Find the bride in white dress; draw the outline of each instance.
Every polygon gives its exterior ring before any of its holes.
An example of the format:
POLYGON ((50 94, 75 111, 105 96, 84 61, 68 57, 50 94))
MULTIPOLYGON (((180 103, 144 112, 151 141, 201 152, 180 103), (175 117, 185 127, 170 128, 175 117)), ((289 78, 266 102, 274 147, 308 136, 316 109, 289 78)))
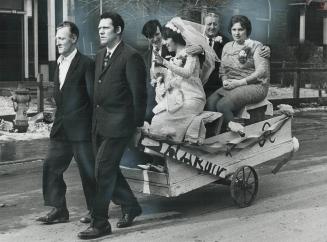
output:
POLYGON ((151 122, 150 133, 162 136, 177 142, 182 142, 186 133, 187 129, 195 116, 199 115, 203 110, 205 105, 206 99, 205 93, 203 89, 203 84, 210 74, 214 66, 214 62, 217 57, 211 53, 205 51, 210 49, 205 40, 199 32, 189 25, 185 25, 185 21, 178 18, 174 18, 163 28, 162 33, 163 38, 167 47, 170 52, 175 52, 176 56, 169 61, 166 60, 158 54, 155 55, 155 62, 168 68, 161 68, 157 84, 157 90, 156 97, 158 104, 153 110, 154 116, 151 122), (206 53, 206 59, 204 63, 200 64, 199 55, 194 55, 188 54, 187 46, 190 45, 200 45, 206 53), (192 35, 196 36, 196 41, 192 35))

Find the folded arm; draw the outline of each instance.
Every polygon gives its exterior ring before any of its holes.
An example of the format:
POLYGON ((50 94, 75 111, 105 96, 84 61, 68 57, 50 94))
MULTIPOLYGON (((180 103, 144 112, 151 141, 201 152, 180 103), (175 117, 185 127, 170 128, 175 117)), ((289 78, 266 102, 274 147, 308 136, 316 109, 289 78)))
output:
POLYGON ((184 67, 180 67, 166 60, 163 60, 163 64, 170 70, 174 73, 182 77, 187 78, 191 77, 193 72, 195 68, 196 62, 196 57, 188 55, 184 67))
MULTIPOLYGON (((226 69, 223 63, 221 64, 220 71, 220 75, 223 82, 223 84, 224 88, 228 89, 232 89, 236 87, 251 84, 257 84, 266 82, 270 74, 270 66, 269 59, 265 58, 260 55, 261 51, 261 47, 257 47, 255 51, 253 56, 254 62, 255 71, 248 76, 239 80, 233 79, 229 79, 226 72, 226 69)), ((223 54, 224 56, 224 51, 223 54)))
POLYGON ((127 80, 129 84, 133 99, 134 113, 134 119, 135 125, 139 127, 143 125, 145 115, 147 94, 146 91, 146 73, 145 66, 144 62, 142 58, 139 54, 135 53, 128 58, 126 66, 126 74, 127 80))
POLYGON ((266 77, 270 75, 269 61, 268 59, 263 57, 260 55, 261 49, 259 48, 257 48, 254 53, 253 59, 254 58, 255 71, 251 74, 248 77, 244 78, 247 84, 256 84, 264 81, 265 80, 260 77, 266 77))

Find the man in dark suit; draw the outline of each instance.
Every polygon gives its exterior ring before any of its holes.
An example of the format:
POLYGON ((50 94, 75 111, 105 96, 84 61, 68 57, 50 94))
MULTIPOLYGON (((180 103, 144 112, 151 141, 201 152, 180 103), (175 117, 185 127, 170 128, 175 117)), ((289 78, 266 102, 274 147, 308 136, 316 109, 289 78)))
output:
POLYGON ((97 53, 96 58, 95 83, 94 95, 93 134, 93 142, 96 152, 96 170, 95 170, 97 185, 94 210, 92 212, 92 219, 91 226, 77 235, 82 239, 90 239, 100 237, 111 233, 111 227, 108 221, 108 208, 111 200, 121 206, 123 216, 117 223, 118 228, 130 226, 136 216, 140 215, 142 211, 140 206, 121 172, 119 165, 123 153, 126 147, 137 127, 143 126, 146 106, 146 75, 145 66, 142 58, 137 52, 122 41, 122 35, 124 28, 124 22, 122 18, 119 14, 111 12, 102 13, 98 28, 101 44, 107 46, 97 53))
MULTIPOLYGON (((43 166, 43 194, 45 205, 54 207, 48 214, 37 219, 39 221, 47 224, 67 222, 69 219, 69 213, 66 204, 65 194, 66 192, 66 186, 63 176, 64 171, 67 169, 73 157, 76 161, 79 169, 88 210, 92 210, 95 193, 94 159, 91 140, 93 86, 94 78, 94 62, 90 59, 82 54, 76 49, 76 45, 79 35, 79 31, 76 25, 71 22, 64 22, 58 26, 56 36, 56 43, 60 56, 58 59, 54 79, 54 98, 56 103, 57 109, 52 129, 51 129, 48 153, 43 166)), ((86 218, 82 218, 80 222, 88 222, 86 218)))
MULTIPOLYGON (((222 51, 223 48, 226 43, 230 40, 220 32, 219 29, 220 29, 219 16, 213 13, 209 13, 205 16, 204 21, 204 27, 205 25, 204 34, 205 38, 207 39, 207 43, 212 47, 219 59, 221 59, 222 51)), ((219 77, 219 70, 220 64, 221 63, 217 62, 215 64, 215 68, 211 74, 208 80, 204 86, 204 89, 206 93, 207 97, 209 97, 211 93, 218 89, 218 88, 222 87, 222 83, 219 77)))
POLYGON ((158 20, 150 20, 145 23, 142 30, 142 34, 147 38, 149 44, 149 48, 144 54, 144 60, 146 65, 147 75, 147 80, 146 84, 148 97, 147 100, 147 106, 145 120, 150 123, 154 114, 152 111, 156 104, 155 97, 155 88, 151 85, 151 81, 153 78, 151 74, 151 69, 156 65, 153 61, 154 57, 154 50, 160 54, 164 58, 171 57, 175 53, 170 53, 167 48, 162 42, 162 37, 161 33, 162 27, 158 20))

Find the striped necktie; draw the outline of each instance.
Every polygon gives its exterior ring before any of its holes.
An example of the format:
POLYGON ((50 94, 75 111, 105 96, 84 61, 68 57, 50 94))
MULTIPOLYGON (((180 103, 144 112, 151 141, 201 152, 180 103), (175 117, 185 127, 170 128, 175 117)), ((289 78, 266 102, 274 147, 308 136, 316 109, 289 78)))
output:
POLYGON ((110 57, 111 53, 108 51, 107 51, 103 61, 103 68, 101 69, 105 69, 107 67, 110 57))

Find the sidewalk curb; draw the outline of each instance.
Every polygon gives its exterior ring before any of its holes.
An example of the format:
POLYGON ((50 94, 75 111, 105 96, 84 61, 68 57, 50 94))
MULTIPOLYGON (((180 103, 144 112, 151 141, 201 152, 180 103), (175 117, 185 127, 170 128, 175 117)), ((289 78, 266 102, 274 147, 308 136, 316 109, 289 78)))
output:
POLYGON ((44 158, 30 158, 28 159, 24 159, 20 160, 10 161, 0 162, 0 167, 3 166, 7 165, 11 165, 22 164, 30 162, 43 162, 44 160, 44 158))

